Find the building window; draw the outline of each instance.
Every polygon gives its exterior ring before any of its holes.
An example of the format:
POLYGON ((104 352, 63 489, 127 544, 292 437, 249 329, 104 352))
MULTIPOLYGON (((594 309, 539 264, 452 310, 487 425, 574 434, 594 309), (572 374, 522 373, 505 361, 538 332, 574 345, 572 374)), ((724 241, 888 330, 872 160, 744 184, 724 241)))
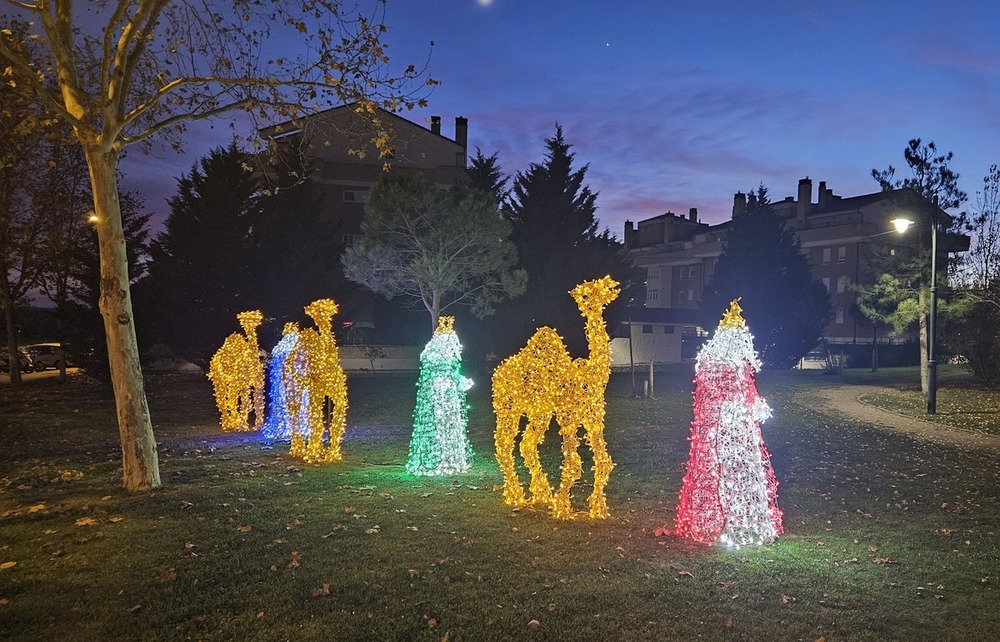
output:
POLYGON ((836 313, 836 321, 834 321, 838 324, 843 324, 844 322, 844 317, 845 317, 843 308, 839 308, 836 313))
POLYGON ((688 266, 688 278, 692 278, 692 280, 695 276, 695 266, 688 266))
POLYGON ((343 202, 348 203, 364 203, 368 193, 364 190, 344 190, 343 195, 343 202))
POLYGON ((831 289, 831 282, 829 277, 823 277, 821 280, 823 285, 827 292, 828 293, 830 293, 831 289))
POLYGON ((823 248, 822 253, 822 264, 826 265, 831 263, 831 248, 823 248))
POLYGON ((679 268, 679 278, 681 279, 685 279, 686 277, 686 270, 684 267, 680 267, 682 268, 679 268))
POLYGON ((694 301, 694 292, 693 288, 688 290, 688 295, 687 299, 690 303, 694 301))
POLYGON ((847 290, 848 280, 848 276, 840 276, 837 280, 837 293, 845 293, 847 290))
POLYGON ((847 246, 839 246, 838 249, 838 263, 843 263, 846 261, 847 251, 847 246))
POLYGON ((667 334, 672 334, 676 331, 673 325, 665 325, 664 328, 664 333, 667 334))
POLYGON ((354 245, 355 239, 355 235, 351 234, 342 234, 342 243, 344 247, 350 247, 354 245))
POLYGON ((651 325, 646 324, 642 325, 642 330, 643 334, 652 334, 653 332, 653 326, 651 325))
POLYGON ((658 267, 648 267, 647 270, 647 279, 659 279, 659 271, 658 267))
POLYGON ((651 289, 647 291, 647 301, 658 301, 658 289, 651 289))

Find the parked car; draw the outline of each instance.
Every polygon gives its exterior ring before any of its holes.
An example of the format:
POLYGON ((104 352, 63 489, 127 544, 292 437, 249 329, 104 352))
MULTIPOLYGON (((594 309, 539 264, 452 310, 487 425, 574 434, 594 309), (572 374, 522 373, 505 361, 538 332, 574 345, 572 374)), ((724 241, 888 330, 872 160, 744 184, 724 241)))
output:
POLYGON ((41 343, 27 346, 27 350, 31 357, 37 370, 41 371, 47 368, 54 368, 59 369, 62 365, 65 358, 65 354, 59 343, 41 343))
MULTIPOLYGON (((18 348, 19 360, 19 371, 23 373, 29 373, 42 370, 45 368, 37 363, 25 347, 18 348)), ((9 373, 10 369, 9 364, 10 362, 7 348, 5 346, 0 349, 0 372, 9 373)))

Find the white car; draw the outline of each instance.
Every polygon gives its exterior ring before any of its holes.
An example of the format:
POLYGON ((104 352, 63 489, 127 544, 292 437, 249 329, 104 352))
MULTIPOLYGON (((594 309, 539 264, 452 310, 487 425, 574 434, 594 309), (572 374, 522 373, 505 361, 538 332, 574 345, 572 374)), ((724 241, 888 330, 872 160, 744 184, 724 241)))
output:
POLYGON ((49 368, 54 368, 58 369, 62 366, 65 356, 63 349, 59 343, 43 343, 30 345, 26 348, 31 355, 37 369, 42 370, 49 368))

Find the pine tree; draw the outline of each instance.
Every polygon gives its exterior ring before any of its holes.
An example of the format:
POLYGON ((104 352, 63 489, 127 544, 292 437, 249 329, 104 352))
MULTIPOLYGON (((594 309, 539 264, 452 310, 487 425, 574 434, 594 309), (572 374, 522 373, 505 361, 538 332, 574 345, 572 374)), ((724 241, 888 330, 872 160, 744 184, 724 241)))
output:
POLYGON ((471 166, 466 172, 470 187, 481 190, 492 195, 497 206, 504 202, 509 192, 506 187, 509 177, 503 174, 498 158, 498 151, 487 157, 477 148, 476 153, 471 162, 471 166))
POLYGON ((706 325, 711 324, 733 299, 740 299, 748 321, 754 327, 762 361, 766 367, 789 368, 820 341, 823 329, 831 317, 830 297, 822 283, 813 279, 808 260, 802 253, 799 243, 770 208, 766 187, 760 186, 756 192, 750 191, 746 212, 733 219, 702 304, 706 325))
POLYGON ((566 344, 574 354, 582 352, 586 344, 573 300, 565 294, 581 282, 609 275, 620 281, 627 280, 628 274, 618 243, 607 230, 598 233, 596 195, 585 183, 588 166, 573 169, 575 155, 564 138, 562 127, 556 124, 555 135, 545 141, 547 152, 543 163, 532 163, 525 172, 518 172, 504 208, 505 214, 512 222, 521 265, 528 273, 527 293, 505 310, 505 332, 501 335, 507 342, 497 345, 497 352, 503 354, 512 351, 534 333, 536 326, 546 325, 566 330, 566 344))

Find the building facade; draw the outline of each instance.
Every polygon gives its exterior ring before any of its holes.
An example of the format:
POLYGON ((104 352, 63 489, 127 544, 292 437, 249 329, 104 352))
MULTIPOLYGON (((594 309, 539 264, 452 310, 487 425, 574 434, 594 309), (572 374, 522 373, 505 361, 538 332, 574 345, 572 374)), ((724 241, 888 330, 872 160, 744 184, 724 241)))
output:
MULTIPOLYGON (((948 214, 913 191, 908 189, 845 197, 837 196, 820 181, 814 199, 812 180, 805 178, 799 181, 797 196, 771 203, 771 207, 797 239, 812 268, 813 277, 821 281, 830 294, 834 316, 822 334, 827 344, 853 344, 891 341, 890 329, 883 326, 876 327, 857 310, 853 284, 874 282, 868 268, 874 244, 891 241, 892 219, 904 217, 926 222, 936 215, 939 221, 949 220, 948 214)), ((697 220, 697 210, 692 209, 687 217, 669 213, 634 223, 626 221, 624 234, 626 250, 636 266, 646 270, 646 301, 634 303, 648 310, 662 310, 652 334, 681 332, 695 339, 706 336, 704 327, 690 327, 691 311, 699 309, 732 221, 710 226, 697 220)), ((732 218, 745 214, 747 199, 744 193, 735 193, 732 218)), ((691 349, 660 354, 665 362, 678 361, 690 355, 691 349)), ((643 341, 641 334, 633 331, 632 344, 643 341)), ((898 244, 914 244, 916 240, 899 238, 898 244)), ((720 318, 723 310, 714 315, 705 313, 706 318, 720 318)))
MULTIPOLYGON (((468 120, 464 117, 455 117, 453 139, 442 134, 441 118, 433 115, 426 127, 384 110, 379 110, 379 116, 392 138, 392 152, 389 157, 383 157, 373 143, 369 119, 350 105, 343 105, 314 114, 263 129, 260 135, 279 146, 295 148, 312 163, 312 178, 321 193, 320 209, 337 226, 344 248, 353 244, 360 239, 365 204, 372 186, 383 176, 404 173, 421 173, 433 183, 445 188, 467 180, 468 144, 468 120)), ((375 297, 370 291, 357 286, 348 301, 340 302, 338 340, 344 343, 366 343, 371 340, 375 322, 375 297)))

